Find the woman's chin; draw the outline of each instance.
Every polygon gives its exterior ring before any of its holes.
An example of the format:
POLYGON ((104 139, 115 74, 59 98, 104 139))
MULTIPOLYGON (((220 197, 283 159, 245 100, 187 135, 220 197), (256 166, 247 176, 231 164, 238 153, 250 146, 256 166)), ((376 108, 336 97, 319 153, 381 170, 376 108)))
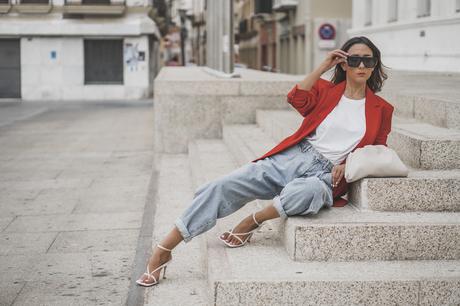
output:
POLYGON ((356 76, 352 77, 352 78, 355 83, 366 83, 367 79, 368 79, 367 76, 356 76))

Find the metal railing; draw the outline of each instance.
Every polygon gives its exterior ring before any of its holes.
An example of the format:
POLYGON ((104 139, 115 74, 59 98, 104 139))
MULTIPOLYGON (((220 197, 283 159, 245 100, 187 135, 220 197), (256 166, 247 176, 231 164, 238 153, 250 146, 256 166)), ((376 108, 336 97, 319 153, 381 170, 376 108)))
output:
POLYGON ((65 0, 65 5, 86 5, 84 6, 91 5, 103 6, 118 5, 126 5, 126 0, 65 0))
POLYGON ((20 0, 19 3, 20 4, 41 4, 48 5, 50 4, 50 0, 20 0))

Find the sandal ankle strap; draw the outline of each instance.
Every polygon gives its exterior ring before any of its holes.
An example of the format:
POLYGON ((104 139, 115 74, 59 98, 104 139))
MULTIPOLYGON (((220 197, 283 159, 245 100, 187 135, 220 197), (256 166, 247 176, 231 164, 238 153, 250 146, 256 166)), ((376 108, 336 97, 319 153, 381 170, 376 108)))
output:
POLYGON ((254 221, 256 225, 260 226, 261 224, 256 220, 255 215, 257 213, 253 213, 252 215, 253 221, 254 221))
POLYGON ((164 247, 159 244, 157 244, 157 247, 166 251, 172 252, 170 251, 173 251, 164 247))

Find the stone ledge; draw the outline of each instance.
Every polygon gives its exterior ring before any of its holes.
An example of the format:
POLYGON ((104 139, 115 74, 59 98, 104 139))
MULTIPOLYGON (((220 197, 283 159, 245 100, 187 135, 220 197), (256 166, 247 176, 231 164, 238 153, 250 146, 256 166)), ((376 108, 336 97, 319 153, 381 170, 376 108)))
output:
POLYGON ((291 258, 297 261, 350 261, 383 260, 460 260, 460 213, 428 212, 421 213, 409 212, 391 212, 359 211, 350 204, 342 208, 322 209, 318 214, 305 217, 290 217, 286 223, 284 234, 285 246, 291 258))
POLYGON ((460 170, 435 171, 411 170, 407 178, 365 178, 351 184, 349 191, 349 200, 355 205, 363 210, 392 211, 460 211, 460 195, 457 188, 460 184, 460 170))
POLYGON ((236 79, 220 78, 204 71, 202 67, 164 67, 155 80, 155 153, 186 153, 189 140, 201 138, 218 138, 222 136, 222 123, 255 123, 256 108, 267 109, 284 109, 290 106, 286 103, 286 95, 289 90, 299 80, 299 76, 293 76, 246 69, 236 70, 243 77, 236 79))

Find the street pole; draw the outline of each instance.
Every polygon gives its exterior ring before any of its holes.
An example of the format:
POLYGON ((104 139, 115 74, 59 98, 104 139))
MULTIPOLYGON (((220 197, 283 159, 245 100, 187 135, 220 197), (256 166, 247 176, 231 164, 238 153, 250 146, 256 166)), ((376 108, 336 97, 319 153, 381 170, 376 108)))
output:
POLYGON ((181 58, 182 66, 184 66, 186 65, 185 60, 185 41, 187 37, 187 32, 185 25, 186 11, 184 10, 179 10, 181 26, 180 31, 181 54, 181 58))
POLYGON ((207 2, 207 16, 206 20, 207 42, 206 63, 207 67, 217 71, 224 75, 232 77, 234 73, 234 45, 233 22, 233 0, 213 0, 207 2))

